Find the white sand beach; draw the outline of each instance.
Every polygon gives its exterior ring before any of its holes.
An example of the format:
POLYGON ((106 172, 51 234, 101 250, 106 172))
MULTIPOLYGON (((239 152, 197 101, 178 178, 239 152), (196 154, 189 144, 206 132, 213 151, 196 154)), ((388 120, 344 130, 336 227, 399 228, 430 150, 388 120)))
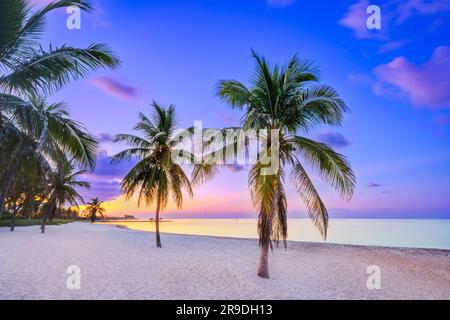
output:
POLYGON ((106 225, 91 225, 84 223, 74 223, 62 226, 49 226, 45 235, 40 234, 37 227, 22 227, 11 233, 8 228, 0 228, 0 299, 450 299, 450 250, 404 249, 290 242, 287 251, 281 248, 275 250, 270 256, 271 280, 260 279, 255 275, 258 259, 258 243, 254 240, 162 234, 163 249, 156 249, 152 233, 128 230, 106 225), (369 290, 366 285, 367 277, 366 271, 369 265, 378 265, 381 269, 381 290, 369 290), (81 290, 69 290, 65 284, 69 275, 65 272, 70 264, 81 267, 81 290))

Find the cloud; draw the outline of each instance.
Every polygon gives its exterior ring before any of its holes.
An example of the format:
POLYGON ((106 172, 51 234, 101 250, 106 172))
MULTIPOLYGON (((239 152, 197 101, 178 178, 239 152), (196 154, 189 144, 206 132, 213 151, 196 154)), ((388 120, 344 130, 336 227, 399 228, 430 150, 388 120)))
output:
POLYGON ((397 23, 401 23, 410 17, 416 14, 423 15, 430 15, 448 11, 450 8, 450 0, 435 0, 431 1, 419 0, 409 0, 407 1, 399 1, 399 3, 396 11, 397 13, 397 23))
POLYGON ((269 6, 276 7, 286 7, 294 4, 296 0, 266 0, 266 1, 269 6))
POLYGON ((394 93, 399 93, 409 98, 413 105, 426 107, 434 110, 442 108, 450 108, 450 47, 439 47, 434 50, 431 59, 420 65, 409 62, 405 57, 398 57, 388 63, 379 66, 373 71, 378 78, 373 88, 375 93, 382 94, 389 92, 394 93))
POLYGON ((356 38, 361 39, 376 39, 384 41, 389 40, 388 31, 395 25, 399 25, 403 23, 412 16, 419 15, 433 15, 450 10, 450 0, 398 0, 388 1, 379 5, 381 9, 381 30, 369 30, 365 24, 369 15, 367 11, 368 6, 372 4, 367 0, 360 0, 350 6, 344 16, 338 23, 352 30, 356 38))
POLYGON ((93 5, 93 7, 92 14, 87 17, 91 18, 94 24, 99 27, 106 28, 110 26, 110 22, 106 17, 106 13, 103 7, 98 2, 93 5))
POLYGON ((97 136, 100 142, 105 143, 113 142, 115 138, 113 135, 106 133, 99 133, 101 134, 97 134, 99 135, 97 136))
MULTIPOLYGON (((92 21, 94 25, 99 27, 106 28, 110 26, 110 22, 106 19, 106 13, 102 6, 100 5, 99 0, 97 0, 96 3, 91 3, 93 7, 89 14, 87 16, 88 19, 92 21)), ((33 0, 34 4, 39 8, 46 6, 51 3, 56 1, 54 0, 33 0)), ((65 12, 66 10, 65 8, 61 8, 60 7, 59 12, 65 12)))
POLYGON ((334 132, 328 131, 326 132, 320 133, 317 137, 317 139, 321 142, 325 143, 335 148, 340 148, 348 146, 350 143, 342 134, 334 132))
POLYGON ((367 11, 368 6, 370 5, 368 0, 362 0, 350 6, 346 14, 338 23, 350 29, 354 32, 355 37, 359 39, 368 39, 373 38, 379 36, 379 33, 374 31, 369 30, 366 25, 368 16, 367 11))
POLYGON ((368 188, 378 188, 384 186, 382 185, 377 183, 371 182, 370 182, 365 186, 368 188))
POLYGON ((102 152, 97 159, 97 166, 93 172, 84 174, 81 178, 91 184, 91 190, 79 189, 80 193, 86 200, 97 196, 101 198, 101 200, 106 201, 114 199, 121 195, 120 185, 123 178, 132 168, 136 164, 136 160, 132 160, 115 164, 111 164, 112 157, 107 155, 106 152, 102 152))
POLYGON ((229 165, 228 168, 230 171, 235 173, 240 172, 245 170, 245 166, 239 165, 240 164, 236 164, 232 165, 229 165))
POLYGON ((125 100, 135 100, 139 97, 137 88, 120 82, 104 75, 93 80, 92 79, 92 83, 97 87, 101 89, 105 92, 113 96, 118 97, 125 100))
POLYGON ((79 190, 80 195, 82 196, 85 202, 89 201, 89 200, 97 197, 103 201, 108 201, 113 200, 117 198, 121 195, 121 182, 117 180, 118 181, 89 181, 89 179, 85 179, 85 181, 89 182, 91 186, 90 190, 84 189, 79 190))

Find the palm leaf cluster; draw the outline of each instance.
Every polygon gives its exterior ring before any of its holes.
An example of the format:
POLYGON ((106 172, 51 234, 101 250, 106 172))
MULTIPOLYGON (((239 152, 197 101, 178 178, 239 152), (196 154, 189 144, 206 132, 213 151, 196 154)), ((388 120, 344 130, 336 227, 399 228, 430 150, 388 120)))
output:
POLYGON ((86 203, 86 206, 83 212, 87 215, 91 222, 93 224, 96 220, 98 215, 100 218, 104 218, 105 209, 102 207, 103 203, 103 201, 101 201, 98 197, 96 198, 91 199, 91 201, 86 203))
MULTIPOLYGON (((95 159, 99 149, 97 139, 89 134, 82 125, 70 119, 64 105, 60 103, 56 104, 49 104, 41 98, 31 97, 28 103, 7 114, 5 125, 7 134, 0 135, 1 143, 11 152, 2 156, 2 176, 0 188, 0 195, 4 205, 4 199, 14 193, 17 199, 24 196, 30 200, 34 199, 39 202, 38 207, 34 206, 32 212, 42 211, 43 217, 52 219, 57 209, 65 205, 76 205, 83 200, 75 189, 90 187, 87 183, 77 180, 78 175, 84 174, 84 170, 76 170, 76 167, 94 168, 95 159)), ((3 211, 4 207, 0 207, 3 211)))
POLYGON ((98 142, 81 124, 71 119, 63 103, 47 103, 46 97, 74 80, 87 76, 90 72, 104 68, 113 68, 119 65, 120 61, 106 44, 93 44, 85 48, 78 48, 68 45, 56 47, 43 48, 40 41, 44 31, 46 16, 54 10, 71 6, 77 6, 86 13, 92 9, 92 5, 84 0, 66 0, 54 1, 40 9, 36 9, 29 0, 1 0, 0 6, 0 220, 5 210, 5 205, 11 212, 30 216, 39 214, 44 217, 44 228, 46 218, 52 219, 56 212, 66 205, 78 205, 82 200, 76 188, 87 188, 88 184, 79 180, 79 175, 83 174, 85 169, 94 169, 99 146, 98 142))
MULTIPOLYGON (((31 94, 51 94, 73 80, 86 76, 89 72, 102 68, 111 68, 119 65, 119 60, 105 44, 92 44, 88 48, 82 49, 66 45, 55 48, 51 47, 47 49, 42 48, 40 40, 45 28, 45 15, 57 9, 75 5, 86 12, 92 9, 90 4, 82 0, 66 0, 56 1, 39 10, 34 11, 30 1, 26 0, 1 0, 0 5, 0 93, 5 94, 14 94, 25 97, 31 94)), ((4 95, 3 99, 12 103, 10 96, 4 95)))

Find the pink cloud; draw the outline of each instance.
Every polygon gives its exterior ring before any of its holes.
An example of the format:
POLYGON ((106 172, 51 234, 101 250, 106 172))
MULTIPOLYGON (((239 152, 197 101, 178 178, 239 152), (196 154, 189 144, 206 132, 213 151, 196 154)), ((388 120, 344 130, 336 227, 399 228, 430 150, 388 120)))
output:
POLYGON ((358 39, 366 39, 373 38, 380 35, 368 29, 366 24, 368 16, 367 9, 370 4, 368 0, 361 0, 356 3, 350 6, 346 14, 339 22, 342 25, 352 30, 358 39))
POLYGON ((105 92, 113 96, 121 98, 127 100, 135 100, 139 97, 137 88, 120 82, 106 76, 95 78, 92 82, 95 86, 101 89, 105 92))
POLYGON ((426 107, 431 109, 450 108, 450 47, 439 47, 434 50, 432 57, 420 66, 410 62, 405 57, 398 57, 386 64, 378 66, 374 71, 379 80, 373 86, 375 93, 382 94, 388 92, 396 92, 407 96, 414 105, 426 107))

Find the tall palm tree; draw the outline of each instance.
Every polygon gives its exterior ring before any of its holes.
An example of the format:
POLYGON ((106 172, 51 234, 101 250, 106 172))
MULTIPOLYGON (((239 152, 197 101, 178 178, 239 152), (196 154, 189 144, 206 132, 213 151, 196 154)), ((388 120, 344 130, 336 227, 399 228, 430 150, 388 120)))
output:
POLYGON ((134 194, 138 194, 138 206, 144 199, 147 206, 156 201, 156 214, 155 218, 156 234, 156 244, 160 249, 161 245, 159 224, 160 220, 160 212, 166 208, 170 193, 179 210, 183 203, 183 188, 192 198, 193 194, 191 185, 181 166, 172 160, 172 154, 182 150, 178 137, 175 133, 175 106, 171 105, 166 109, 155 102, 152 105, 153 111, 151 119, 140 112, 139 121, 133 129, 141 133, 143 137, 127 134, 121 134, 116 137, 115 142, 126 142, 131 148, 123 151, 114 156, 113 163, 138 157, 138 162, 123 179, 121 187, 126 194, 126 198, 130 199, 134 194))
POLYGON ((62 87, 71 80, 86 76, 90 71, 102 68, 114 68, 121 62, 105 44, 93 44, 84 50, 66 45, 59 47, 50 46, 49 50, 44 50, 39 41, 45 29, 45 19, 47 14, 57 9, 77 5, 82 11, 89 11, 93 8, 86 0, 65 0, 55 1, 37 11, 33 11, 33 6, 29 0, 1 0, 0 5, 0 108, 14 107, 27 103, 22 99, 31 94, 50 94, 62 87))
POLYGON ((83 211, 90 219, 91 220, 91 224, 94 223, 97 217, 97 213, 101 218, 104 218, 104 214, 105 210, 102 206, 103 205, 103 201, 99 200, 98 196, 97 198, 90 199, 92 200, 85 205, 87 205, 84 211, 83 211))
POLYGON ((20 108, 16 108, 9 118, 7 127, 11 128, 7 138, 14 140, 15 144, 11 148, 2 177, 0 185, 0 219, 4 210, 5 198, 17 174, 20 167, 24 162, 27 157, 31 156, 39 162, 43 171, 50 172, 52 159, 51 156, 57 154, 64 154, 72 158, 83 167, 93 168, 95 166, 96 156, 99 149, 98 142, 93 136, 86 132, 85 128, 77 122, 70 119, 63 103, 47 104, 44 99, 36 97, 32 97, 29 104, 25 105, 20 108))
MULTIPOLYGON (((287 231, 287 201, 284 189, 286 170, 290 168, 290 179, 297 191, 315 225, 321 234, 326 240, 328 225, 328 212, 305 168, 309 166, 338 191, 343 199, 350 200, 355 186, 355 176, 345 157, 336 152, 329 145, 312 140, 301 135, 307 133, 316 125, 341 125, 347 107, 344 102, 333 88, 318 83, 316 69, 311 62, 293 57, 287 66, 281 68, 277 65, 270 69, 266 60, 253 52, 253 56, 256 61, 256 71, 251 80, 251 86, 247 87, 240 82, 233 80, 223 80, 218 83, 218 94, 224 102, 228 103, 233 107, 244 111, 242 122, 242 129, 271 130, 278 130, 279 141, 272 141, 269 136, 265 147, 254 161, 250 170, 248 181, 251 192, 253 206, 258 210, 258 227, 260 250, 260 257, 257 275, 263 278, 269 278, 268 253, 274 240, 277 244, 281 239, 286 247, 287 231), (269 167, 260 160, 260 156, 265 154, 269 156, 276 155, 279 159, 279 169, 271 174, 263 174, 261 169, 269 167), (277 151, 279 155, 272 154, 277 151)), ((193 173, 193 183, 199 183, 211 178, 217 171, 217 166, 201 164, 195 167, 193 173)))
POLYGON ((48 185, 47 192, 48 192, 46 208, 42 221, 41 230, 44 234, 47 219, 50 219, 50 224, 51 224, 57 210, 62 208, 65 205, 69 205, 72 207, 78 207, 80 203, 84 203, 82 196, 78 193, 77 189, 82 188, 90 189, 90 184, 87 182, 79 180, 79 176, 85 173, 85 170, 75 170, 72 161, 67 161, 62 153, 58 153, 54 160, 57 164, 55 170, 51 170, 48 174, 48 185))

